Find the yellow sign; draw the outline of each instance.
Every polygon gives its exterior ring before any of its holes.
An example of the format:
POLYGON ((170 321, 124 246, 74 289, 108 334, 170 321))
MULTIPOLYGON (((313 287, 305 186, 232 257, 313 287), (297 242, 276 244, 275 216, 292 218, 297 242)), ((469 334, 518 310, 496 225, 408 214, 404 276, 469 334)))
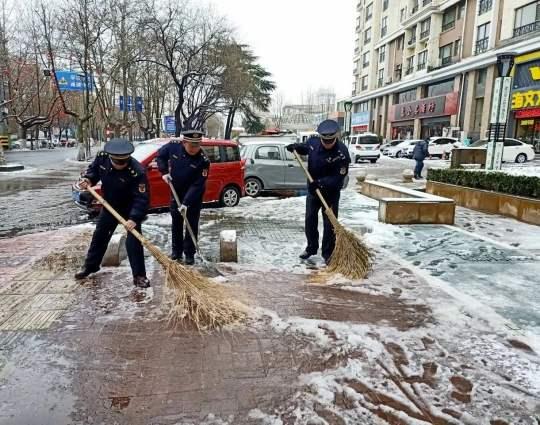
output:
POLYGON ((530 107, 540 107, 540 90, 529 90, 527 91, 517 92, 513 93, 512 98, 512 109, 520 109, 530 107))
POLYGON ((540 80, 540 66, 534 66, 529 68, 529 71, 531 75, 531 78, 536 81, 536 80, 540 80))
POLYGON ((521 120, 520 123, 521 126, 529 126, 534 125, 534 120, 521 120))

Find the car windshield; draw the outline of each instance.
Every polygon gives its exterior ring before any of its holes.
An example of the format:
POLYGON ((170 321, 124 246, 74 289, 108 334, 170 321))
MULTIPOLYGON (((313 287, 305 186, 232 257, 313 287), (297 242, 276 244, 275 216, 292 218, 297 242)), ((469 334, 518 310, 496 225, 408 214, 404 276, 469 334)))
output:
POLYGON ((379 138, 376 136, 359 136, 358 139, 357 144, 379 144, 379 138))
POLYGON ((136 146, 135 150, 132 155, 133 158, 140 162, 144 161, 149 156, 158 149, 159 149, 160 145, 154 144, 140 144, 136 146))
POLYGON ((488 141, 489 140, 478 140, 470 145, 470 147, 482 147, 486 145, 488 141))

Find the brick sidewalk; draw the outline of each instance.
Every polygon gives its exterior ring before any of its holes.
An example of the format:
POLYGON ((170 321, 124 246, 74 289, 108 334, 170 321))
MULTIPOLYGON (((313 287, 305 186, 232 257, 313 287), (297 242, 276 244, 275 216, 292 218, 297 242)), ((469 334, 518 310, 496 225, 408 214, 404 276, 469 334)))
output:
MULTIPOLYGON (((341 324, 365 329, 364 340, 382 341, 388 359, 398 366, 409 357, 411 372, 414 363, 427 371, 424 356, 431 358, 440 383, 455 374, 475 376, 478 365, 467 360, 467 353, 448 345, 443 336, 435 338, 433 332, 438 320, 422 299, 438 297, 409 271, 381 258, 369 282, 357 291, 321 285, 311 276, 233 268, 226 270, 226 276, 258 310, 248 325, 230 331, 202 336, 191 329, 172 329, 167 326, 160 271, 150 264, 154 293, 147 303, 136 303, 130 298, 131 282, 129 267, 107 268, 81 285, 66 274, 55 274, 30 268, 35 260, 62 247, 74 237, 74 230, 66 230, 26 236, 0 241, 1 258, 0 303, 4 315, 0 318, 0 424, 263 424, 279 416, 280 423, 315 423, 316 417, 331 424, 362 423, 396 423, 388 415, 382 422, 376 408, 360 408, 373 394, 357 381, 347 383, 349 390, 335 393, 328 403, 309 401, 317 390, 305 380, 322 372, 333 375, 355 360, 370 366, 370 346, 350 339, 352 330, 341 333, 341 324), (412 356, 407 338, 412 338, 412 345, 424 347, 412 356), (299 421, 298 416, 309 414, 313 421, 299 421), (391 343, 383 331, 398 335, 391 343), (349 389, 361 399, 350 398, 349 389), (460 368, 467 363, 471 371, 460 368)), ((474 398, 484 394, 482 376, 475 383, 475 394, 465 384, 456 397, 447 394, 450 413, 460 416, 460 410, 478 413, 474 398)), ((493 409, 503 410, 513 406, 519 416, 527 409, 517 407, 512 396, 506 400, 492 399, 493 409)), ((420 416, 397 403, 389 403, 394 410, 420 416)), ((376 372, 365 369, 365 379, 376 372)), ((389 379, 378 372, 381 383, 389 379)), ((471 343, 463 342, 468 352, 471 343)))

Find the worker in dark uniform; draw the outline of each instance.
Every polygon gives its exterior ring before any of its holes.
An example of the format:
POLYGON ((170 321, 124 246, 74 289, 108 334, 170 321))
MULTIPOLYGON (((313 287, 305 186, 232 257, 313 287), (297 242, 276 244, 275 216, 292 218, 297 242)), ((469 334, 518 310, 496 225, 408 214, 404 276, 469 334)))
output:
POLYGON ((195 130, 187 130, 182 133, 183 137, 182 141, 172 141, 158 150, 157 161, 158 167, 165 182, 171 181, 178 195, 181 205, 177 205, 173 196, 171 202, 170 211, 172 219, 172 249, 171 258, 181 262, 185 254, 184 264, 193 265, 196 248, 186 228, 184 235, 183 216, 185 214, 196 238, 198 238, 198 232, 200 213, 210 166, 210 162, 200 146, 202 140, 203 132, 195 130))
MULTIPOLYGON (((306 202, 305 230, 307 241, 307 246, 305 250, 299 257, 304 260, 317 253, 319 246, 318 220, 319 212, 323 206, 315 190, 320 190, 324 198, 337 217, 340 197, 340 191, 343 187, 348 171, 351 160, 346 146, 338 140, 339 124, 331 119, 321 122, 317 129, 319 136, 313 136, 308 139, 305 144, 299 143, 290 144, 286 147, 289 152, 295 151, 301 155, 308 155, 308 170, 315 181, 308 184, 308 193, 306 202)), ((335 235, 332 225, 323 211, 323 221, 324 229, 322 243, 322 255, 327 265, 335 246, 335 235)))
MULTIPOLYGON (((97 154, 95 159, 85 172, 79 185, 83 189, 89 186, 93 186, 102 181, 102 197, 127 221, 126 230, 135 229, 141 233, 141 222, 145 218, 149 203, 145 170, 141 164, 131 156, 134 150, 133 144, 123 139, 113 139, 105 144, 104 151, 97 154)), ((98 271, 109 242, 118 224, 116 218, 102 207, 83 269, 75 275, 75 279, 82 279, 98 271)), ((127 252, 132 271, 134 285, 143 288, 150 287, 146 274, 142 244, 128 231, 126 242, 127 252)))

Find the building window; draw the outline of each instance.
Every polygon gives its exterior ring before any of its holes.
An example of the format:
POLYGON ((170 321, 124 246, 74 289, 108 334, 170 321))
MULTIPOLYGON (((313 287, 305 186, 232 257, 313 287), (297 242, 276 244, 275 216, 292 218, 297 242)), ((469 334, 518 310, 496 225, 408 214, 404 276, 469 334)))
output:
POLYGON ((451 64, 452 63, 452 59, 453 43, 451 43, 444 46, 440 47, 439 52, 439 57, 441 61, 441 66, 446 66, 451 64))
POLYGON ((423 0, 422 4, 423 4, 424 7, 432 3, 432 0, 423 0))
POLYGON ((411 37, 408 42, 408 45, 412 45, 416 43, 416 33, 417 27, 415 26, 411 28, 411 37))
POLYGON ((403 50, 404 44, 404 36, 402 36, 396 39, 396 50, 403 50))
POLYGON ((364 44, 366 44, 370 42, 371 40, 371 28, 369 28, 365 30, 364 35, 364 44))
POLYGON ((413 6, 411 11, 411 15, 414 15, 417 11, 418 13, 419 7, 418 0, 416 0, 415 2, 414 0, 413 6))
POLYGON ((411 74, 414 70, 414 56, 413 56, 406 58, 406 70, 405 74, 407 75, 411 74))
POLYGON ((368 76, 363 76, 361 81, 362 83, 362 89, 363 91, 367 90, 368 86, 368 76))
POLYGON ((523 7, 516 9, 513 36, 516 37, 532 32, 540 30, 540 0, 538 0, 523 7))
POLYGON ((454 42, 454 51, 453 56, 458 57, 459 55, 461 43, 461 41, 462 40, 458 39, 454 42))
POLYGON ((406 18, 407 16, 406 12, 406 8, 402 8, 400 11, 400 22, 403 22, 406 18))
POLYGON ((385 36, 387 33, 387 23, 388 19, 386 16, 382 18, 381 25, 381 38, 385 36))
POLYGON ((481 15, 491 10, 492 8, 493 0, 480 0, 479 5, 478 11, 478 15, 481 15))
POLYGON ((362 56, 362 67, 365 68, 368 66, 369 66, 369 53, 371 52, 365 52, 362 56))
POLYGON ((488 23, 481 25, 477 27, 477 32, 476 43, 475 54, 479 54, 487 51, 489 43, 489 39, 490 23, 488 23))
POLYGON ((430 28, 431 18, 428 18, 423 21, 422 21, 420 25, 420 29, 421 33, 420 34, 420 38, 421 40, 429 36, 430 32, 430 28))
POLYGON ((475 111, 474 116, 473 131, 479 133, 480 133, 482 124, 482 118, 484 107, 484 99, 482 96, 481 98, 477 98, 475 102, 475 111))
POLYGON ((424 50, 418 54, 418 56, 417 63, 418 61, 417 68, 419 70, 421 70, 426 68, 427 56, 427 50, 424 50))
POLYGON ((390 0, 383 0, 383 11, 386 11, 388 9, 389 1, 390 0))
MULTIPOLYGON (((370 110, 369 103, 369 101, 367 101, 359 104, 358 111, 356 112, 366 112, 370 110)), ((367 84, 366 82, 366 86, 367 88, 367 84)))
POLYGON ((365 13, 365 20, 366 22, 370 19, 372 18, 373 10, 373 3, 370 3, 370 4, 366 6, 365 13))
POLYGON ((378 72, 378 76, 377 85, 378 87, 382 87, 383 86, 384 78, 384 69, 380 69, 378 72))
POLYGON ((384 45, 379 48, 379 63, 384 63, 385 59, 386 46, 384 45))
POLYGON ((464 1, 461 1, 457 6, 457 20, 463 19, 463 18, 465 15, 465 7, 466 5, 464 1))
POLYGON ((396 80, 400 80, 402 76, 402 64, 397 64, 396 66, 395 64, 394 72, 395 70, 394 75, 396 80))
POLYGON ((414 89, 408 90, 397 94, 397 103, 401 104, 402 103, 410 102, 416 100, 416 92, 417 92, 416 88, 414 89))
POLYGON ((476 91, 475 93, 476 97, 483 97, 485 93, 485 88, 487 76, 487 68, 479 69, 476 73, 476 91))
POLYGON ((454 6, 444 11, 443 15, 442 24, 442 31, 446 31, 450 29, 455 27, 456 14, 456 10, 454 6))
POLYGON ((426 86, 427 97, 430 97, 444 95, 453 91, 454 91, 454 79, 444 81, 440 82, 430 85, 426 86))

